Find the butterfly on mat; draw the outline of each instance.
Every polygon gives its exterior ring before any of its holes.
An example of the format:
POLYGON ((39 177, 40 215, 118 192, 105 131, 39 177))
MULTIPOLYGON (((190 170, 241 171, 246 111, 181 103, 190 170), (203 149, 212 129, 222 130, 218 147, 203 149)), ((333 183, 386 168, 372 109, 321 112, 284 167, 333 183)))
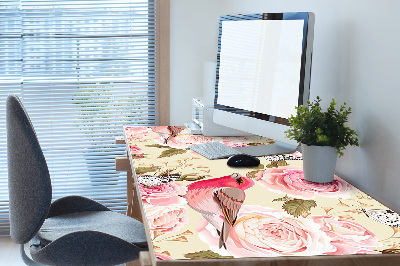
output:
POLYGON ((164 140, 164 144, 167 144, 169 140, 170 140, 174 137, 178 136, 180 132, 184 129, 183 127, 169 126, 165 127, 160 127, 155 130, 155 132, 159 134, 164 140))
POLYGON ((391 210, 377 209, 372 209, 368 210, 362 209, 360 210, 365 213, 369 218, 371 218, 376 221, 384 224, 390 226, 396 227, 400 227, 400 215, 395 212, 391 210))
POLYGON ((143 185, 149 187, 153 187, 163 185, 171 182, 176 180, 180 178, 180 174, 170 174, 168 175, 161 175, 157 176, 149 175, 144 175, 138 176, 138 182, 143 185))
POLYGON ((283 155, 278 155, 264 156, 265 159, 269 161, 273 161, 290 160, 302 160, 302 157, 295 156, 293 155, 285 154, 283 155))

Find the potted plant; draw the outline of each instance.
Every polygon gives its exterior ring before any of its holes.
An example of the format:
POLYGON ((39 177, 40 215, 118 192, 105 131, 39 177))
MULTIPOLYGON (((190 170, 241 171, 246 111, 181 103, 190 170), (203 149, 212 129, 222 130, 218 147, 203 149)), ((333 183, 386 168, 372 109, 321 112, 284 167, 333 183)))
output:
POLYGON ((114 143, 114 138, 116 123, 123 119, 130 120, 127 116, 131 114, 132 110, 131 106, 122 104, 125 101, 129 101, 132 96, 124 97, 118 97, 118 92, 112 83, 106 84, 97 83, 92 85, 80 84, 73 96, 72 101, 77 108, 77 114, 79 118, 76 125, 88 138, 88 144, 81 147, 85 149, 83 154, 91 181, 94 186, 106 184, 109 185, 118 185, 118 172, 113 173, 108 175, 116 176, 116 178, 105 179, 101 178, 103 170, 108 168, 102 165, 105 160, 109 160, 115 156, 109 152, 116 153, 125 154, 125 146, 116 146, 114 143), (101 128, 103 136, 102 138, 96 137, 93 134, 101 128), (120 117, 126 116, 118 119, 115 117, 120 117), (119 112, 118 116, 114 115, 119 112))
POLYGON ((309 181, 321 183, 325 183, 333 181, 337 158, 343 155, 343 151, 348 145, 359 146, 357 135, 355 131, 346 126, 348 120, 348 116, 351 112, 351 107, 346 108, 346 102, 341 106, 339 110, 335 109, 336 103, 333 98, 326 112, 322 111, 320 104, 321 100, 318 96, 314 102, 308 102, 308 106, 302 106, 296 107, 297 115, 289 117, 290 129, 285 132, 287 137, 295 140, 301 143, 302 147, 304 179, 309 181))

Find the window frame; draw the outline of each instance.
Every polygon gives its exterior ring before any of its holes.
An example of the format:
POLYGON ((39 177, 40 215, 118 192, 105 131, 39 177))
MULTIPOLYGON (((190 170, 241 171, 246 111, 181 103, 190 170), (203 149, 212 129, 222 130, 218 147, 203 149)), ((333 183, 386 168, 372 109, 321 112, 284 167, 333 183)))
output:
POLYGON ((158 94, 159 126, 166 126, 170 125, 170 0, 156 0, 157 13, 157 18, 159 21, 159 25, 157 37, 158 39, 157 41, 159 54, 158 59, 158 83, 157 90, 158 94))

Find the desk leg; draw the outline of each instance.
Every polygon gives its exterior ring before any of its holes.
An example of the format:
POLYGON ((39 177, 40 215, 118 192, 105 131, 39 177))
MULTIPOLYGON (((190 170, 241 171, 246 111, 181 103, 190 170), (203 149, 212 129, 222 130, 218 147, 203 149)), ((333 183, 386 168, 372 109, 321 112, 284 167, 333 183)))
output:
POLYGON ((132 217, 133 207, 132 208, 133 199, 133 195, 135 192, 134 193, 132 172, 131 170, 127 170, 127 202, 128 206, 127 207, 127 211, 126 215, 130 217, 132 217))
POLYGON ((139 261, 141 266, 150 266, 152 265, 149 252, 147 251, 142 251, 141 253, 140 251, 139 257, 139 261))
POLYGON ((149 252, 145 251, 141 251, 139 255, 139 259, 126 263, 125 266, 152 266, 151 260, 150 259, 149 252))
POLYGON ((138 194, 136 193, 133 176, 131 170, 127 170, 127 200, 128 204, 127 211, 127 216, 131 217, 141 222, 143 222, 139 204, 138 194))
POLYGON ((123 265, 125 266, 142 266, 142 264, 141 264, 139 259, 136 259, 138 260, 128 262, 123 265))

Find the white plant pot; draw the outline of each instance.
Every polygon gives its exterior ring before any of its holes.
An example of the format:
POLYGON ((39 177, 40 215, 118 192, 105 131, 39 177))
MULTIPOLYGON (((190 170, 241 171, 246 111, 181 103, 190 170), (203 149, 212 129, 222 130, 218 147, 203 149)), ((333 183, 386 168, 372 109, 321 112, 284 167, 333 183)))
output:
POLYGON ((336 148, 329 146, 309 146, 302 143, 303 168, 304 174, 304 179, 308 181, 319 183, 325 183, 332 182, 334 178, 335 169, 338 155, 336 148))

